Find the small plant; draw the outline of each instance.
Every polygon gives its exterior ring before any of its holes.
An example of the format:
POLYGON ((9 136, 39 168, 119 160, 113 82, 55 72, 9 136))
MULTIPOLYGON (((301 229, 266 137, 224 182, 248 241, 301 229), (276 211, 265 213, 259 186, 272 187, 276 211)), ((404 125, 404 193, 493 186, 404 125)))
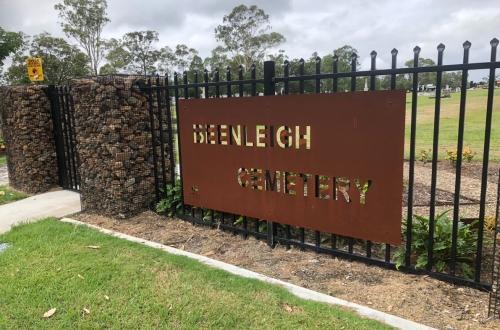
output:
MULTIPOLYGON (((462 151, 462 159, 467 162, 471 162, 472 161, 476 154, 470 147, 465 147, 462 151)), ((446 150, 446 154, 447 154, 445 158, 452 164, 450 165, 456 166, 457 158, 457 151, 451 150, 446 150)))
POLYGON ((446 155, 445 159, 449 161, 451 165, 455 166, 456 165, 457 157, 457 152, 453 150, 446 150, 446 155))
POLYGON ((431 149, 426 149, 428 150, 422 149, 419 152, 418 156, 418 160, 424 163, 425 164, 431 161, 431 149))
POLYGON ((156 213, 164 213, 171 217, 177 214, 182 214, 183 210, 183 203, 181 194, 182 190, 180 183, 180 181, 176 181, 175 184, 168 184, 165 191, 165 197, 157 203, 156 208, 156 213))
POLYGON ((240 215, 234 222, 234 225, 242 225, 244 221, 244 217, 240 215))
MULTIPOLYGON (((438 272, 441 272, 451 265, 451 256, 453 221, 448 216, 449 210, 438 215, 435 219, 435 223, 433 253, 433 265, 438 272)), ((473 229, 476 222, 466 224, 458 221, 457 240, 456 269, 468 277, 473 276, 473 262, 476 250, 477 230, 473 229)), ((429 236, 429 219, 425 217, 415 215, 412 227, 411 257, 415 264, 415 269, 421 269, 426 267, 427 263, 429 236)), ((405 254, 405 247, 403 245, 395 251, 394 259, 397 270, 404 264, 405 254)), ((405 221, 403 224, 403 235, 406 235, 407 226, 405 221)))
POLYGON ((484 228, 488 231, 494 232, 496 228, 496 220, 495 216, 489 215, 490 216, 486 216, 484 220, 484 228))
POLYGON ((467 162, 471 162, 476 154, 476 152, 472 151, 473 150, 469 147, 465 147, 467 148, 464 148, 462 153, 463 159, 467 162))
POLYGON ((221 213, 216 211, 203 208, 202 211, 203 216, 202 219, 203 222, 221 222, 217 219, 221 219, 222 215, 221 213))
POLYGON ((206 209, 202 209, 202 215, 203 213, 202 221, 205 222, 210 222, 214 221, 215 216, 214 211, 210 211, 206 209))

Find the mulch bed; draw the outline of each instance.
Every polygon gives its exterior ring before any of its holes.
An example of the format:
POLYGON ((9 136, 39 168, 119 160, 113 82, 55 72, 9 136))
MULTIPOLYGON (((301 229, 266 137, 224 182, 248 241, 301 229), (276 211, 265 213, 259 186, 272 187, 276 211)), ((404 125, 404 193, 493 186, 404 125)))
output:
POLYGON ((500 329, 500 321, 487 319, 488 293, 469 288, 456 286, 425 276, 409 274, 336 258, 330 256, 281 247, 271 249, 263 242, 250 238, 246 240, 237 235, 201 226, 194 226, 182 220, 165 218, 152 212, 147 212, 123 221, 85 213, 77 214, 74 218, 85 222, 203 255, 293 283, 308 288, 361 304, 431 326, 444 329, 500 329))
MULTIPOLYGON (((476 161, 468 163, 467 162, 463 163, 461 171, 462 175, 480 180, 481 180, 482 176, 482 162, 476 161)), ((498 183, 499 176, 500 162, 489 162, 488 171, 488 183, 496 186, 498 183)), ((438 163, 438 170, 443 170, 454 174, 457 169, 448 162, 442 161, 438 163)))
MULTIPOLYGON (((414 206, 426 206, 430 205, 430 187, 420 183, 414 183, 413 188, 414 189, 413 200, 414 206)), ((442 189, 436 188, 436 206, 441 206, 448 205, 453 208, 454 202, 454 198, 455 194, 451 192, 442 189)), ((460 204, 470 204, 472 205, 479 204, 479 200, 460 195, 460 204)), ((406 189, 403 195, 403 206, 408 206, 408 195, 406 189)))

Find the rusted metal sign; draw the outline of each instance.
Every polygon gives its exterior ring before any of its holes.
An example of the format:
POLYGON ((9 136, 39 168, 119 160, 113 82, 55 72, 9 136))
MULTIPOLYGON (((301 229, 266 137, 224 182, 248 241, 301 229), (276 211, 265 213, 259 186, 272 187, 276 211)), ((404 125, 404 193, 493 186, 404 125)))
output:
POLYGON ((272 96, 240 98, 179 100, 180 142, 184 200, 186 204, 231 213, 243 215, 345 236, 392 244, 400 244, 401 238, 405 96, 404 91, 376 91, 329 94, 272 96))

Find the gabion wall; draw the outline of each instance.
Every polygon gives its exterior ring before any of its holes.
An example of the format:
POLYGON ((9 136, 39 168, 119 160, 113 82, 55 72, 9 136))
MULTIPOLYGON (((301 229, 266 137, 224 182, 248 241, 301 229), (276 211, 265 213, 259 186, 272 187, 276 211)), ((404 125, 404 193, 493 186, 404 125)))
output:
POLYGON ((81 191, 82 210, 117 217, 127 217, 147 209, 155 198, 153 163, 150 123, 147 96, 138 89, 133 89, 134 79, 121 77, 99 77, 91 79, 79 79, 71 82, 75 114, 77 151, 80 159, 81 191))
POLYGON ((16 189, 29 193, 42 193, 58 185, 58 178, 57 163, 51 115, 50 101, 45 92, 46 87, 38 85, 14 86, 0 88, 0 112, 2 119, 2 127, 4 139, 6 143, 6 151, 10 185, 16 189))

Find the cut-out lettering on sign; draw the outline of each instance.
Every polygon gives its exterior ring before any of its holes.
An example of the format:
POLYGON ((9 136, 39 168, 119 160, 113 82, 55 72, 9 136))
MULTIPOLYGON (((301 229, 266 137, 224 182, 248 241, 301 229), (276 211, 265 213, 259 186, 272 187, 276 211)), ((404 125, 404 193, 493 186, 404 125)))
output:
POLYGON ((272 96, 240 98, 179 100, 180 145, 184 200, 186 204, 340 235, 396 245, 401 243, 405 93, 401 91, 376 91, 331 94, 272 96))

